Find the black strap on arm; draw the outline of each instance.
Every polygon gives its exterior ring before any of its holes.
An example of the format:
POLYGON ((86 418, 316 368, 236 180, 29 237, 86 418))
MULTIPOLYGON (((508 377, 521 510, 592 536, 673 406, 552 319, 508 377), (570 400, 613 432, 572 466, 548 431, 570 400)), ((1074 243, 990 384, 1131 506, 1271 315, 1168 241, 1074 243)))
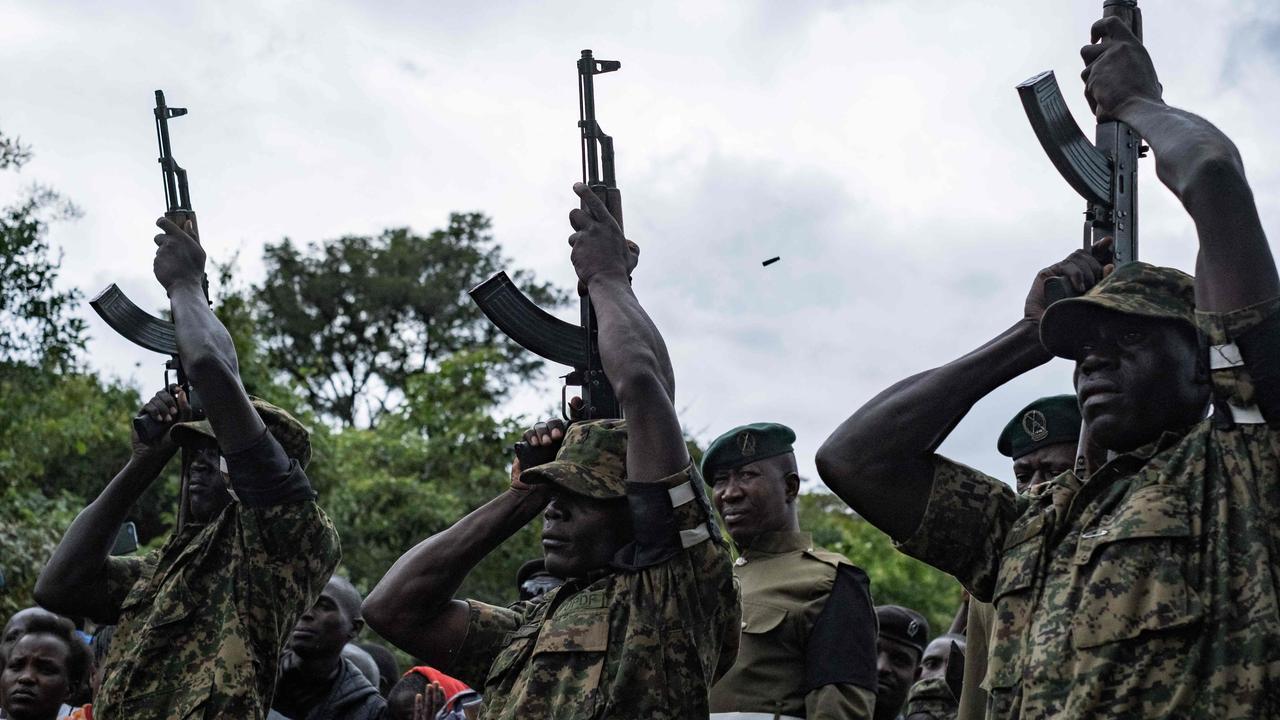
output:
POLYGON ((1271 428, 1280 427, 1280 312, 1272 314, 1234 339, 1254 385, 1256 405, 1271 428))
POLYGON ((253 445, 241 451, 224 456, 233 489, 242 503, 250 507, 268 507, 315 499, 316 495, 307 476, 297 461, 288 457, 280 444, 265 428, 262 437, 253 445))
POLYGON ((633 528, 634 540, 619 551, 613 564, 618 569, 635 570, 658 565, 668 560, 682 549, 681 541, 669 490, 665 483, 637 483, 627 482, 627 500, 629 505, 633 528))
POLYGON ((841 563, 838 567, 833 588, 818 618, 810 632, 806 648, 805 682, 807 692, 831 684, 851 684, 874 692, 877 687, 877 659, 876 655, 877 623, 869 589, 869 579, 865 572, 854 566, 841 563))

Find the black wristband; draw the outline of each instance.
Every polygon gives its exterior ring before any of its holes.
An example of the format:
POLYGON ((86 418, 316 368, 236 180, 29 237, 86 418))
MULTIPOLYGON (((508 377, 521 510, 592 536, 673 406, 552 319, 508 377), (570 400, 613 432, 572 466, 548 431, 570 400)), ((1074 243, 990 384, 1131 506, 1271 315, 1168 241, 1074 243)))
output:
POLYGON ((682 547, 668 488, 662 483, 635 483, 627 482, 627 500, 631 514, 634 540, 622 548, 615 557, 613 564, 617 569, 632 570, 653 566, 663 563, 680 551, 682 547))
POLYGON ((1276 312, 1234 339, 1255 389, 1255 402, 1263 417, 1272 428, 1280 426, 1280 312, 1276 312))

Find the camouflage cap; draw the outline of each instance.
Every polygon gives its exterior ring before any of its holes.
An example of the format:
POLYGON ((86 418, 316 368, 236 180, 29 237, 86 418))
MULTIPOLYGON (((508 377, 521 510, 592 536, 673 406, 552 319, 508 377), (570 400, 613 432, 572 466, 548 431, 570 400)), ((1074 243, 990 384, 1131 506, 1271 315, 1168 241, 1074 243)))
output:
POLYGON ((523 471, 519 479, 526 483, 550 482, 576 494, 598 499, 614 499, 626 497, 626 463, 627 433, 625 420, 609 419, 574 423, 568 428, 555 460, 523 471))
POLYGON ((1068 359, 1075 359, 1075 353, 1083 334, 1097 321, 1089 316, 1108 312, 1184 322, 1195 328, 1194 286, 1192 277, 1176 269, 1156 266, 1141 262, 1131 262, 1119 266, 1109 275, 1082 296, 1060 300, 1047 307, 1040 324, 1041 343, 1053 354, 1068 359))
POLYGON ((917 650, 922 656, 927 646, 930 632, 927 620, 919 613, 911 609, 897 605, 883 605, 874 607, 879 627, 879 636, 911 647, 917 650))
MULTIPOLYGON (((251 397, 251 403, 271 433, 281 445, 287 456, 298 461, 299 465, 305 469, 311 458, 311 446, 309 440, 309 431, 288 412, 272 404, 257 398, 251 397)), ((212 440, 216 445, 216 437, 208 419, 175 424, 170 430, 170 438, 179 445, 192 445, 205 441, 212 440)))
POLYGON ((779 423, 759 422, 736 427, 721 435, 711 442, 703 456, 700 468, 705 482, 712 483, 715 470, 736 468, 764 459, 793 452, 793 444, 797 436, 792 429, 779 423))
POLYGON ((1022 409, 1008 422, 998 439, 997 448, 1002 455, 1016 459, 1043 447, 1063 443, 1075 445, 1078 441, 1081 424, 1081 416, 1076 395, 1058 395, 1038 399, 1022 409))

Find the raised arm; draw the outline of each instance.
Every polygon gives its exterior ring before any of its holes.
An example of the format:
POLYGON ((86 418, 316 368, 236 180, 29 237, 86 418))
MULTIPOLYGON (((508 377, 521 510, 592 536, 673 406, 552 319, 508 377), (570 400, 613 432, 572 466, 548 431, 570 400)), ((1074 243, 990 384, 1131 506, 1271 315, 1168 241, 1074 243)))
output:
MULTIPOLYGON (((109 591, 108 558, 120 528, 132 507, 159 474, 178 448, 165 438, 152 447, 142 443, 134 432, 132 439, 133 452, 127 464, 107 485, 95 500, 88 505, 70 525, 38 579, 35 589, 35 599, 43 607, 63 615, 89 617, 101 622, 113 622, 123 598, 109 591)), ((186 409, 185 399, 179 392, 174 395, 162 390, 142 408, 157 421, 172 422, 186 409)))
POLYGON ((1242 160, 1233 142, 1206 119, 1165 104, 1151 59, 1143 45, 1118 18, 1104 18, 1093 25, 1091 43, 1082 49, 1086 95, 1100 118, 1120 120, 1132 126, 1153 149, 1158 178, 1179 198, 1195 223, 1200 244, 1195 273, 1196 309, 1222 313, 1253 305, 1280 295, 1280 280, 1245 174, 1242 160))
POLYGON ((158 247, 154 263, 154 273, 169 294, 180 359, 218 440, 219 448, 225 456, 253 447, 262 437, 267 427, 252 406, 240 379, 234 344, 228 332, 210 308, 202 288, 205 260, 205 252, 189 231, 193 226, 181 227, 163 216, 156 223, 164 232, 154 238, 158 247))
POLYGON ((690 461, 674 406, 674 374, 664 341, 632 290, 628 276, 636 264, 638 251, 629 243, 601 200, 585 185, 577 182, 573 191, 581 198, 585 209, 573 209, 569 220, 575 232, 570 238, 571 258, 581 283, 587 288, 596 313, 601 361, 628 422, 627 476, 630 482, 655 482, 685 469, 690 461))
POLYGON ((1040 271, 1033 283, 1024 307, 1024 317, 1007 330, 975 350, 943 366, 912 376, 886 389, 845 420, 822 445, 816 457, 817 470, 824 483, 861 516, 896 539, 905 539, 916 530, 924 513, 933 478, 932 454, 977 401, 1012 379, 1052 359, 1039 340, 1039 320, 1045 308, 1044 280, 1063 275, 1078 292, 1083 292, 1102 278, 1105 269, 1102 262, 1110 253, 1110 240, 1105 240, 1094 247, 1094 255, 1079 249, 1060 263, 1040 271))
MULTIPOLYGON (((517 459, 513 464, 511 489, 469 514, 449 528, 421 542, 398 559, 368 595, 363 604, 363 615, 369 627, 405 651, 440 669, 449 669, 455 653, 465 640, 468 624, 468 604, 453 598, 466 577, 480 561, 513 534, 541 513, 549 499, 551 486, 546 484, 529 485, 519 482, 520 467, 517 459)), ((560 426, 549 430, 542 424, 543 436, 534 431, 525 434, 525 441, 535 445, 546 443, 558 444, 564 435, 560 426)))

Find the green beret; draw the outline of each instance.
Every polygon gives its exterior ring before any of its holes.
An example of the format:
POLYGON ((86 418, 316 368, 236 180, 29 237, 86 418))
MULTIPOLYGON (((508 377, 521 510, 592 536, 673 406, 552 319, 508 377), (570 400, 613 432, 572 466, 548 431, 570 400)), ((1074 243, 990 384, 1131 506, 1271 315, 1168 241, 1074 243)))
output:
POLYGON ((740 467, 763 459, 793 452, 792 444, 796 437, 793 430, 783 424, 763 422, 739 426, 719 436, 708 446, 701 463, 701 472, 705 482, 712 483, 714 471, 740 467))
POLYGON ((997 448, 1001 454, 1015 459, 1046 446, 1064 443, 1078 444, 1082 420, 1076 395, 1057 395, 1038 399, 1020 410, 1004 428, 998 439, 997 448))
POLYGON ((897 605, 882 605, 875 608, 880 637, 892 640, 916 649, 921 656, 925 651, 930 633, 928 622, 921 614, 911 609, 897 605))

